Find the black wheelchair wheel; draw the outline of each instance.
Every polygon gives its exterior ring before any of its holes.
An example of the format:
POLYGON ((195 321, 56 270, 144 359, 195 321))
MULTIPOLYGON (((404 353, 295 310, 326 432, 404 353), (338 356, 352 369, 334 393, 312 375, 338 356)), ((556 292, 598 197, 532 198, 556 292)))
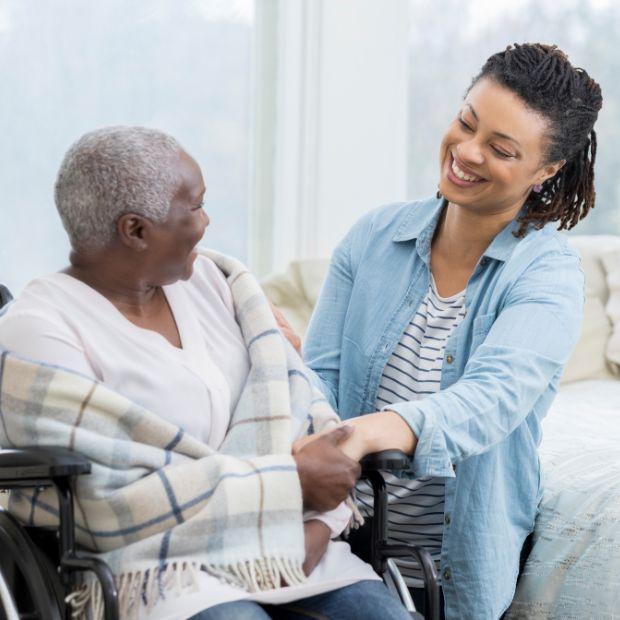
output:
MULTIPOLYGON (((33 542, 26 530, 8 513, 0 508, 0 571, 15 604, 20 620, 63 620, 64 614, 63 588, 54 565, 33 542)), ((0 601, 0 620, 10 617, 0 601)))

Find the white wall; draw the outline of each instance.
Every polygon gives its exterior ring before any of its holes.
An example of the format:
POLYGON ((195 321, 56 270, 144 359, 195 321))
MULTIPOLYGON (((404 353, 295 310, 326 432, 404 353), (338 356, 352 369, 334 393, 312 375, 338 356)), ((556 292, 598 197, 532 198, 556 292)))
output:
POLYGON ((406 197, 408 44, 409 24, 409 5, 407 0, 380 2, 372 0, 281 0, 278 4, 277 76, 275 146, 273 165, 273 230, 271 239, 264 239, 256 250, 270 255, 270 270, 281 270, 291 259, 328 255, 353 223, 365 212, 383 203, 406 197))

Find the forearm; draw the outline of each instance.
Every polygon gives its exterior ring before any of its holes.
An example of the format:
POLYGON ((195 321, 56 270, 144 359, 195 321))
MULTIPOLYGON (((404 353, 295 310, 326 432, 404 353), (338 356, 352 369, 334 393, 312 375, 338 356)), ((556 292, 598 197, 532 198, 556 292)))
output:
POLYGON ((411 456, 415 450, 417 439, 409 424, 398 414, 392 411, 382 411, 347 420, 347 424, 353 425, 355 429, 351 436, 341 444, 341 449, 351 458, 359 460, 368 454, 390 449, 400 450, 411 456))
POLYGON ((326 524, 319 520, 311 520, 304 523, 304 530, 306 555, 303 567, 304 572, 308 577, 319 563, 325 553, 330 540, 331 530, 326 524))

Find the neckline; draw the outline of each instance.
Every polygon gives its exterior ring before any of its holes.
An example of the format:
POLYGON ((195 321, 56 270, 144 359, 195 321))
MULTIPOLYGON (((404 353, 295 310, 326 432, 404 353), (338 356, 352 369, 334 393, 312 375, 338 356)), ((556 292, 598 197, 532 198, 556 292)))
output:
POLYGON ((179 347, 174 346, 170 341, 157 331, 141 327, 128 319, 111 301, 88 284, 69 274, 60 272, 51 275, 65 280, 72 283, 72 287, 81 289, 111 310, 111 315, 115 317, 115 320, 120 328, 127 332, 134 332, 146 334, 147 336, 165 346, 179 353, 183 353, 187 351, 187 345, 188 341, 186 331, 183 322, 179 320, 179 313, 175 298, 176 298, 174 288, 177 283, 162 286, 161 288, 171 312, 174 321, 178 330, 181 346, 179 347))
POLYGON ((436 298, 443 303, 449 304, 453 304, 458 301, 459 301, 465 296, 467 288, 462 289, 461 291, 451 296, 447 297, 443 297, 439 294, 433 274, 431 272, 430 277, 430 283, 432 291, 436 298))

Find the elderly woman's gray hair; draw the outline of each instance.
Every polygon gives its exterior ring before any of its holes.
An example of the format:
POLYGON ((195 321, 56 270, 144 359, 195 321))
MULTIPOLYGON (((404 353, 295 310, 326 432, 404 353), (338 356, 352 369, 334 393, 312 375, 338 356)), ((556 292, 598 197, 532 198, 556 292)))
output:
POLYGON ((149 128, 116 126, 99 129, 85 134, 70 147, 62 162, 55 186, 55 202, 63 224, 75 249, 86 247, 102 248, 115 237, 117 220, 124 214, 133 213, 161 223, 166 217, 170 207, 170 202, 180 182, 175 164, 182 149, 176 140, 163 132, 149 128))

